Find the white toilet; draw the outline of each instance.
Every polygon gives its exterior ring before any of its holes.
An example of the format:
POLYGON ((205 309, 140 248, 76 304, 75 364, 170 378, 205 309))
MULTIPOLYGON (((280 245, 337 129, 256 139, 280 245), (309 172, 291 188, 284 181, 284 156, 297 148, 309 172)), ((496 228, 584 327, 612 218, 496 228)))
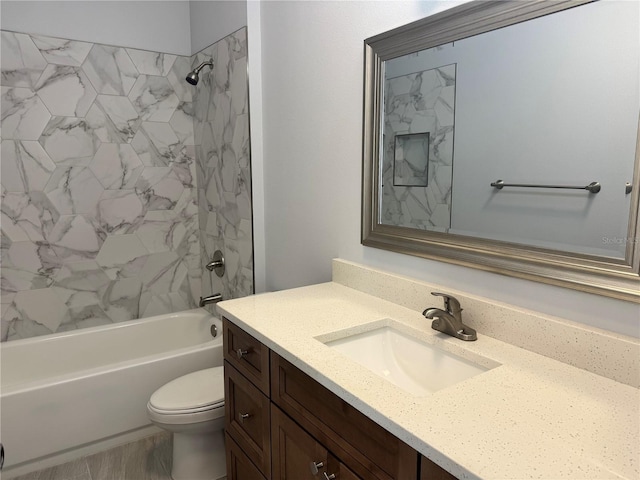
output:
POLYGON ((174 480, 216 480, 226 475, 224 439, 224 385, 223 366, 194 372, 183 376, 169 382, 154 392, 147 405, 149 419, 158 426, 173 433, 173 462, 171 475, 174 480))

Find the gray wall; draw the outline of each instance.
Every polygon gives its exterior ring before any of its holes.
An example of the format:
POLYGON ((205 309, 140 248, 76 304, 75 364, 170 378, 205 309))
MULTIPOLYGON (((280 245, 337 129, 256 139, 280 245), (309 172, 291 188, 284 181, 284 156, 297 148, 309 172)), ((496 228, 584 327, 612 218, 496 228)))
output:
POLYGON ((190 20, 189 2, 185 1, 53 1, 22 1, 4 0, 0 2, 1 22, 1 29, 6 30, 72 39, 181 55, 191 55, 190 20))

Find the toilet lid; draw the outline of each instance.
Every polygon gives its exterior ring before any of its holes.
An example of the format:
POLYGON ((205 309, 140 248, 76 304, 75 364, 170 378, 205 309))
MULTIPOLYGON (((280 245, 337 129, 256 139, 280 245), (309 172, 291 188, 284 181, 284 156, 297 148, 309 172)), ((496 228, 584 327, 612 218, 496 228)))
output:
POLYGON ((150 406, 157 410, 168 412, 173 411, 200 410, 224 403, 224 380, 223 367, 213 367, 188 374, 171 381, 166 384, 153 393, 149 401, 150 406))

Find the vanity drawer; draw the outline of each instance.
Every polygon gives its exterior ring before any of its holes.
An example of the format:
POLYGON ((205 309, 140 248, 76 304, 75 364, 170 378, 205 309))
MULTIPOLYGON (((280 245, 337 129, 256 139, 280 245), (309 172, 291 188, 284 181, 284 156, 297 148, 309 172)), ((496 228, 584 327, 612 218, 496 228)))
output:
POLYGON ((227 462, 227 478, 231 480, 266 480, 265 478, 254 464, 248 458, 234 440, 227 433, 225 436, 227 462))
POLYGON ((329 450, 341 459, 352 458, 357 462, 348 465, 355 474, 363 478, 386 480, 415 480, 418 469, 418 456, 417 452, 291 364, 272 352, 271 357, 271 400, 275 403, 329 450))
POLYGON ((256 339, 235 325, 225 318, 223 318, 223 334, 224 358, 262 391, 265 395, 269 396, 269 349, 256 339))
POLYGON ((270 418, 269 399, 226 360, 224 364, 225 386, 225 430, 241 448, 247 456, 258 468, 264 476, 269 477, 271 469, 270 418))

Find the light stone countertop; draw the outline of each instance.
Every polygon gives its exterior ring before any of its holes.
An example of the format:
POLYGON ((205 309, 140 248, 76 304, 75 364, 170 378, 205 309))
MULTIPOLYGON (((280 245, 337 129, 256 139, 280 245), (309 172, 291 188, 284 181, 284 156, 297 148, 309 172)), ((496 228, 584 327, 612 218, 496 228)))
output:
POLYGON ((487 479, 640 479, 640 390, 483 335, 479 330, 477 342, 463 342, 432 330, 429 322, 420 313, 336 283, 327 283, 226 301, 217 304, 219 312, 373 420, 458 478, 487 479), (419 339, 440 345, 451 352, 475 361, 482 357, 501 365, 479 375, 424 397, 414 397, 344 356, 335 352, 315 338, 321 336, 325 342, 333 332, 361 327, 385 319, 391 319, 419 339))

